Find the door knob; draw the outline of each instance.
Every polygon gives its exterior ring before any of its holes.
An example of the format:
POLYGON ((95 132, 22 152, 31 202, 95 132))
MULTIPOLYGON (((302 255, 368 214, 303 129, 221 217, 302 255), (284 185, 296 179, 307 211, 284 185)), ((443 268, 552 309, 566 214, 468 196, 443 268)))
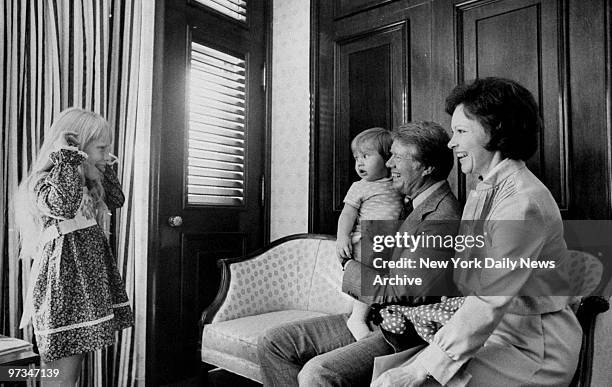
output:
POLYGON ((183 221, 182 217, 180 216, 170 216, 168 219, 168 225, 171 227, 178 227, 182 225, 183 221))

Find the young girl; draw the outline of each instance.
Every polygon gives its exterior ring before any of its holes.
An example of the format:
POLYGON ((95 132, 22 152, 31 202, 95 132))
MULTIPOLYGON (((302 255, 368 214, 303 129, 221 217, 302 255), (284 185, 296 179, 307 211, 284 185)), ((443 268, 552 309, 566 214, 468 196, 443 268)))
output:
MULTIPOLYGON (((360 260, 361 220, 398 220, 403 207, 403 199, 400 193, 392 187, 392 180, 389 176, 389 171, 385 164, 390 157, 390 150, 392 142, 391 133, 383 128, 371 128, 360 133, 352 140, 351 147, 355 160, 355 170, 361 179, 351 185, 344 200, 345 204, 338 222, 337 241, 336 249, 338 257, 343 260, 354 259, 360 260)), ((361 302, 355 301, 352 313, 347 322, 347 326, 357 341, 369 334, 370 330, 366 322, 369 307, 361 302)))
POLYGON ((64 385, 76 385, 84 353, 114 344, 114 332, 132 325, 133 319, 131 308, 107 238, 103 230, 105 220, 110 211, 123 205, 124 199, 116 175, 107 163, 110 159, 109 148, 112 141, 112 133, 108 122, 98 114, 77 108, 70 108, 60 113, 52 125, 29 174, 20 185, 20 201, 16 207, 21 243, 21 256, 26 263, 33 259, 28 295, 24 305, 23 328, 31 318, 44 368, 59 368, 64 385))

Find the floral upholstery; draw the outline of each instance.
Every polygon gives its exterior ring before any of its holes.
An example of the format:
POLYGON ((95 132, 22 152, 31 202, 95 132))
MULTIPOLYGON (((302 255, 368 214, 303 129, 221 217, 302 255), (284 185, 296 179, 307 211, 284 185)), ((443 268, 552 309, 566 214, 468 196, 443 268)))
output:
POLYGON ((590 254, 582 251, 570 250, 567 259, 561 265, 560 269, 566 272, 571 284, 570 294, 580 296, 588 296, 595 290, 600 283, 603 271, 603 266, 597 258, 590 254))
POLYGON ((573 310, 576 312, 583 298, 591 294, 597 287, 600 283, 603 271, 603 265, 597 258, 590 254, 585 252, 574 250, 569 250, 569 253, 564 260, 559 263, 558 269, 568 278, 570 285, 569 295, 571 296, 569 303, 573 310))
POLYGON ((353 298, 341 292, 342 272, 336 255, 335 246, 335 241, 321 241, 317 257, 317 261, 314 267, 313 273, 307 300, 307 310, 316 311, 330 314, 339 313, 347 313, 351 311, 353 298), (331 297, 329 295, 340 295, 331 297))
POLYGON ((231 280, 226 300, 212 322, 217 322, 284 309, 307 309, 308 299, 303 296, 307 294, 316 260, 317 251, 321 240, 298 239, 289 241, 271 249, 253 259, 235 263, 230 266, 231 280))
POLYGON ((335 255, 335 240, 326 237, 305 235, 297 237, 291 237, 257 256, 240 262, 233 262, 229 265, 230 281, 225 299, 213 317, 211 323, 204 326, 202 334, 202 361, 260 382, 261 378, 257 357, 257 340, 265 330, 285 323, 329 314, 350 312, 353 299, 341 292, 342 269, 335 255))

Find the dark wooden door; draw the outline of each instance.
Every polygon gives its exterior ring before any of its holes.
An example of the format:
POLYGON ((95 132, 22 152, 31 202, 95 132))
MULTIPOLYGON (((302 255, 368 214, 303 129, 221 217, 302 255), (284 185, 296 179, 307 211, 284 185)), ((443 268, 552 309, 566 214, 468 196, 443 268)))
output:
POLYGON ((452 25, 446 22, 452 18, 452 6, 446 1, 422 1, 404 0, 375 2, 367 0, 355 1, 331 1, 319 0, 318 5, 318 33, 315 37, 317 51, 315 95, 317 106, 314 123, 316 168, 312 179, 315 197, 312 210, 312 229, 318 232, 335 234, 337 218, 342 208, 342 200, 351 182, 358 178, 352 168, 351 139, 365 129, 375 126, 391 129, 411 119, 449 121, 441 111, 445 95, 454 83, 452 25))
POLYGON ((199 5, 194 1, 165 1, 162 64, 163 88, 160 96, 161 122, 158 194, 157 234, 152 236, 156 246, 151 300, 154 304, 149 326, 152 331, 147 350, 148 363, 147 382, 162 384, 187 378, 196 374, 200 366, 198 321, 204 308, 214 299, 221 278, 216 264, 219 258, 240 256, 263 245, 264 231, 263 202, 261 188, 264 174, 265 98, 263 86, 265 1, 247 1, 245 20, 236 20, 199 5))
MULTIPOLYGON (((468 81, 476 77, 499 76, 517 80, 531 91, 539 106, 545 129, 540 135, 538 151, 526 164, 544 182, 554 196, 565 219, 608 219, 611 215, 610 200, 611 168, 609 128, 612 122, 604 120, 607 113, 603 107, 611 88, 609 77, 609 51, 605 54, 606 31, 610 34, 610 24, 606 22, 605 15, 610 13, 610 5, 603 1, 504 0, 471 2, 456 1, 454 7, 457 49, 458 81, 468 81)), ((468 179, 465 189, 460 189, 460 195, 474 186, 474 181, 468 179)))
MULTIPOLYGON (((529 168, 540 177, 551 191, 563 213, 568 211, 568 164, 567 149, 561 146, 567 134, 568 126, 558 100, 563 83, 561 83, 562 65, 565 52, 562 36, 562 20, 558 19, 560 3, 555 1, 529 0, 513 0, 468 5, 457 7, 462 33, 459 39, 463 54, 463 72, 458 76, 467 81, 479 77, 495 76, 514 79, 529 89, 534 96, 540 108, 540 113, 544 121, 544 131, 541 135, 537 152, 527 163, 529 168)), ((475 184, 474 177, 468 177, 467 190, 471 189, 475 184)))

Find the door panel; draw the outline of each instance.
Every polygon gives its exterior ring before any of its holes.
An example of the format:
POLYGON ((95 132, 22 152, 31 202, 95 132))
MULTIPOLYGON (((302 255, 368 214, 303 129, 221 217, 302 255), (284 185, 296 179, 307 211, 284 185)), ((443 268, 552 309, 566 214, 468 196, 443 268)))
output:
POLYGON ((336 87, 339 108, 336 113, 337 130, 335 156, 335 172, 339 172, 334 179, 335 211, 342 211, 344 194, 352 181, 356 181, 358 177, 353 167, 353 160, 350 144, 351 139, 363 130, 373 127, 390 128, 403 121, 403 91, 405 67, 405 23, 388 28, 369 32, 356 37, 351 37, 338 42, 337 49, 338 54, 336 71, 338 83, 336 87))
MULTIPOLYGON (((241 256, 246 254, 247 234, 238 232, 231 233, 206 232, 208 233, 183 233, 180 272, 177 278, 179 283, 180 301, 178 313, 179 319, 176 323, 177 327, 181 327, 186 330, 181 333, 186 337, 199 337, 200 329, 197 323, 192 323, 199 320, 203 309, 202 305, 209 305, 212 301, 211 295, 215 295, 220 283, 220 276, 210 274, 217 273, 217 259, 241 256)), ((199 354, 199 340, 190 340, 182 344, 185 353, 199 354)), ((196 370, 200 360, 198 356, 195 363, 196 370)))
POLYGON ((612 57, 612 2, 603 0, 570 0, 567 12, 569 33, 568 39, 569 53, 569 93, 568 98, 570 124, 572 129, 569 138, 571 167, 573 172, 571 176, 571 211, 572 219, 612 219, 612 57))
MULTIPOLYGON (((353 10, 343 1, 319 1, 319 17, 318 108, 316 140, 317 148, 317 170, 313 179, 316 194, 313 223, 317 232, 335 233, 337 219, 342 208, 342 201, 352 181, 358 179, 354 171, 350 143, 353 137, 365 129, 376 126, 392 129, 412 119, 431 120, 437 115, 435 107, 443 103, 439 86, 452 84, 452 72, 446 70, 450 64, 441 60, 453 52, 449 34, 446 49, 433 52, 433 33, 436 20, 432 7, 433 1, 425 2, 404 0, 380 3, 375 7, 369 7, 367 2, 358 2, 353 10), (339 9, 348 14, 340 18, 332 17, 339 9), (434 74, 442 76, 434 80, 434 74)), ((452 33, 451 29, 440 28, 436 36, 452 33)), ((453 9, 447 6, 443 12, 453 9)))
MULTIPOLYGON (((537 152, 527 163, 528 167, 544 182, 551 191, 563 213, 567 214, 568 204, 568 161, 566 148, 562 145, 567 137, 568 129, 566 120, 560 120, 564 115, 564 106, 558 102, 564 77, 560 70, 565 57, 563 38, 563 30, 557 17, 559 10, 556 1, 526 0, 498 1, 458 7, 457 12, 460 23, 459 31, 464 31, 460 41, 462 45, 464 73, 459 75, 466 81, 479 77, 494 76, 505 77, 516 80, 532 92, 540 108, 540 112, 544 120, 544 130, 541 134, 537 152)), ((468 177, 467 190, 473 188, 477 181, 472 177, 468 177)))
POLYGON ((200 365, 198 321, 203 310, 215 297, 220 280, 217 259, 243 255, 263 245, 264 229, 261 183, 264 171, 265 99, 262 81, 265 53, 264 27, 266 2, 257 1, 247 2, 247 22, 230 21, 225 17, 189 1, 165 2, 163 65, 163 91, 157 98, 161 99, 162 118, 159 167, 158 240, 158 260, 153 276, 155 313, 150 318, 154 332, 148 348, 152 356, 146 377, 155 385, 183 380, 198 373, 200 365))

